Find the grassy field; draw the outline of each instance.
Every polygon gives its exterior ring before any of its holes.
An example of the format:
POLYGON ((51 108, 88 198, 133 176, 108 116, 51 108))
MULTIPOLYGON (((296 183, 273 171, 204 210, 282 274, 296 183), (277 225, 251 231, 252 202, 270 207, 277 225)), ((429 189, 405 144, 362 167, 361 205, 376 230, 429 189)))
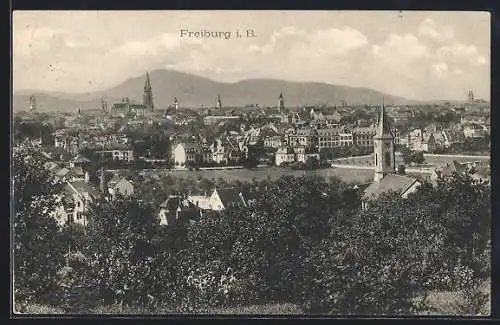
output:
MULTIPOLYGON (((424 155, 426 164, 430 167, 436 167, 447 163, 451 163, 454 159, 460 163, 475 161, 484 161, 489 160, 482 157, 462 157, 458 156, 454 157, 446 156, 434 156, 424 155)), ((335 163, 356 165, 365 166, 371 165, 373 162, 373 157, 368 157, 365 156, 361 157, 352 157, 345 159, 341 159, 335 162, 335 163)), ((400 155, 396 155, 396 167, 400 164, 404 164, 403 157, 400 155)))
POLYGON ((268 168, 244 169, 222 170, 209 170, 191 171, 187 170, 173 171, 171 175, 188 179, 195 179, 199 178, 214 179, 222 178, 228 182, 240 181, 245 182, 251 182, 254 178, 257 180, 263 180, 268 179, 275 180, 285 175, 291 175, 297 177, 305 175, 317 175, 325 178, 334 177, 338 177, 348 183, 364 183, 370 180, 373 176, 373 172, 370 170, 357 170, 338 168, 330 168, 317 170, 313 171, 295 170, 284 168, 270 167, 268 168))
MULTIPOLYGON (((194 314, 248 314, 281 315, 305 314, 298 305, 287 303, 276 303, 274 304, 256 305, 225 308, 211 308, 199 311, 194 314)), ((90 311, 88 314, 93 315, 157 315, 180 314, 173 309, 166 307, 159 307, 153 311, 144 308, 134 307, 127 307, 116 305, 110 306, 103 306, 90 311)), ((62 315, 66 313, 60 308, 34 304, 27 305, 24 314, 39 314, 62 315)))
MULTIPOLYGON (((480 287, 479 291, 486 295, 487 299, 482 306, 479 313, 472 313, 470 303, 465 297, 462 292, 446 291, 438 291, 428 293, 426 300, 427 309, 419 313, 419 315, 450 316, 464 316, 468 315, 475 316, 487 316, 491 314, 491 280, 485 280, 480 287)), ((306 314, 298 305, 287 303, 270 303, 269 304, 242 306, 238 307, 216 308, 209 308, 195 312, 195 314, 230 314, 293 315, 306 314)), ((136 307, 128 307, 118 305, 102 306, 88 312, 92 315, 143 315, 147 314, 154 315, 176 314, 180 313, 173 308, 165 307, 158 307, 152 311, 144 308, 136 307)), ((27 304, 24 314, 49 314, 56 315, 65 313, 61 308, 32 304, 27 304)))
MULTIPOLYGON (((468 310, 468 306, 464 305, 464 297, 460 294, 456 292, 434 292, 430 293, 426 300, 429 308, 419 313, 419 315, 436 316, 489 316, 491 312, 490 307, 490 288, 485 285, 484 292, 488 294, 488 301, 482 306, 480 314, 473 314, 468 310)), ((307 315, 298 305, 287 303, 276 303, 274 304, 256 305, 222 308, 211 308, 202 310, 192 313, 183 313, 186 314, 217 314, 222 315, 226 314, 243 315, 307 315)), ((159 307, 152 311, 144 308, 134 307, 127 307, 116 305, 110 306, 102 306, 88 312, 91 315, 158 315, 181 314, 170 307, 159 307)), ((24 313, 29 314, 64 315, 64 311, 60 308, 40 305, 28 305, 24 313)))

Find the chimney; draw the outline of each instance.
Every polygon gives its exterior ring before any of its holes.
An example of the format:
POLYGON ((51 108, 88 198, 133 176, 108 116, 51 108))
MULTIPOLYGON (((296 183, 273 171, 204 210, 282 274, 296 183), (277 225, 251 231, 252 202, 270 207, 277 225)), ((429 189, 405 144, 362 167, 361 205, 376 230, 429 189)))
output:
POLYGON ((104 175, 104 171, 103 167, 101 167, 100 176, 100 190, 103 194, 105 192, 104 175))

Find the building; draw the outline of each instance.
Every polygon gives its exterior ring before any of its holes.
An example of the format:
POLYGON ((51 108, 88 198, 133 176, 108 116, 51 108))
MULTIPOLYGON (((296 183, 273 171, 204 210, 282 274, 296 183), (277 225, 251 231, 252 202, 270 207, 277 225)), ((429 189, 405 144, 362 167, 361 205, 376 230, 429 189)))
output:
POLYGON ((213 116, 207 116, 203 118, 204 125, 209 126, 214 125, 222 121, 234 120, 238 120, 241 118, 238 116, 226 116, 217 115, 213 116))
POLYGON ((285 108, 285 105, 283 93, 281 91, 279 98, 278 108, 279 112, 284 112, 285 108))
POLYGON ((416 178, 399 175, 395 175, 395 162, 394 139, 387 119, 385 115, 385 108, 383 104, 378 119, 376 134, 374 137, 374 181, 365 190, 362 197, 362 207, 367 209, 369 201, 375 199, 380 195, 387 192, 396 192, 403 198, 417 189, 420 184, 416 178))
POLYGON ((85 226, 89 223, 86 214, 89 210, 91 204, 100 198, 103 195, 93 186, 86 180, 67 182, 64 187, 64 191, 61 197, 60 204, 54 213, 55 217, 59 224, 74 223, 78 223, 85 226))
POLYGON ((454 174, 462 174, 466 173, 467 169, 466 165, 461 165, 458 161, 454 160, 450 163, 448 163, 433 170, 430 176, 430 181, 434 183, 436 183, 439 179, 444 180, 451 178, 454 174))
POLYGON ((231 206, 235 204, 242 204, 243 206, 247 206, 246 202, 241 192, 240 192, 235 188, 225 188, 219 189, 215 188, 210 196, 193 196, 189 195, 187 198, 188 201, 201 210, 202 215, 203 214, 203 210, 208 211, 215 211, 219 212, 225 210, 231 206))
POLYGON ((463 132, 465 137, 468 138, 472 138, 481 137, 485 136, 486 132, 484 127, 478 124, 472 123, 468 123, 463 126, 463 132))
POLYGON ((95 151, 95 155, 102 161, 110 161, 114 160, 125 161, 133 161, 134 157, 132 148, 127 145, 121 144, 116 144, 106 148, 95 151))
POLYGON ((175 112, 177 112, 179 108, 179 103, 177 98, 175 96, 174 98, 174 106, 175 112))
POLYGON ((318 144, 318 134, 317 130, 309 128, 304 128, 302 129, 294 130, 293 132, 286 135, 288 145, 293 146, 301 145, 307 148, 317 148, 318 144))
POLYGON ((318 139, 318 151, 320 151, 326 149, 337 147, 339 146, 339 136, 340 130, 337 126, 337 128, 329 128, 317 129, 318 139))
POLYGON ((305 147, 306 146, 297 145, 293 147, 289 146, 284 146, 278 149, 275 155, 275 163, 277 167, 284 164, 289 164, 297 162, 305 163, 310 158, 315 159, 319 161, 320 157, 318 152, 312 152, 305 147))
POLYGON ((133 182, 128 180, 124 177, 118 177, 116 174, 108 183, 107 185, 109 194, 110 194, 114 197, 119 194, 119 195, 124 196, 132 196, 134 193, 134 187, 133 182))
POLYGON ((113 104, 110 112, 112 116, 126 116, 132 114, 138 116, 143 116, 154 111, 153 95, 149 75, 147 72, 142 101, 142 104, 131 103, 130 98, 122 98, 121 102, 113 104))
POLYGON ((152 112, 154 111, 153 95, 152 90, 151 84, 149 76, 149 73, 146 73, 146 79, 144 87, 143 100, 142 104, 147 111, 152 112))
POLYGON ((191 162, 194 163, 196 156, 197 146, 193 144, 183 143, 178 143, 172 151, 172 157, 174 164, 174 168, 185 168, 187 163, 191 162))
POLYGON ((351 132, 345 131, 344 132, 340 132, 338 136, 339 136, 339 145, 342 147, 347 146, 345 147, 349 147, 353 145, 353 135, 351 132))
POLYGON ((423 135, 420 151, 426 152, 430 152, 430 153, 434 152, 437 148, 437 143, 434 137, 433 133, 428 133, 423 135))
POLYGON ((473 89, 470 89, 467 94, 467 97, 469 102, 473 102, 474 100, 474 94, 472 90, 473 89))
POLYGON ((375 136, 376 132, 376 128, 374 127, 357 127, 352 130, 353 137, 353 141, 354 145, 361 147, 370 148, 374 147, 373 146, 373 137, 375 136))
POLYGON ((286 142, 283 136, 277 135, 273 136, 270 136, 265 138, 264 141, 264 147, 269 148, 273 148, 275 149, 283 146, 287 143, 286 142))
POLYGON ((92 161, 86 157, 81 154, 77 154, 70 162, 70 166, 71 168, 76 167, 81 167, 83 168, 89 165, 92 161))
POLYGON ((179 195, 170 195, 165 201, 160 204, 159 214, 160 221, 160 225, 172 226, 183 220, 196 218, 200 215, 199 211, 184 197, 179 195))
POLYGON ((292 147, 288 146, 283 146, 285 147, 278 148, 278 149, 275 155, 275 162, 276 166, 279 166, 285 163, 286 164, 294 163, 296 160, 296 156, 295 152, 292 147))
POLYGON ((217 97, 216 103, 216 107, 219 112, 223 111, 222 110, 222 104, 221 99, 219 94, 217 97))

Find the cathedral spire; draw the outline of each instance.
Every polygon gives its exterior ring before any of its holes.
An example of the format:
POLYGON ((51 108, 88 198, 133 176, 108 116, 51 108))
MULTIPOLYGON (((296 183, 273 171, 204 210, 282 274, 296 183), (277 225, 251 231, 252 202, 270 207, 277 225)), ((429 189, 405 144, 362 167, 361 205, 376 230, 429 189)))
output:
POLYGON ((143 102, 143 104, 149 112, 154 110, 153 97, 151 84, 149 74, 147 71, 146 75, 146 79, 144 87, 143 102))
POLYGON ((147 72, 146 75, 146 79, 144 89, 147 90, 151 90, 151 85, 149 76, 149 72, 147 72))
POLYGON ((278 109, 281 113, 283 111, 285 107, 284 104, 284 97, 282 92, 280 92, 279 99, 278 109))

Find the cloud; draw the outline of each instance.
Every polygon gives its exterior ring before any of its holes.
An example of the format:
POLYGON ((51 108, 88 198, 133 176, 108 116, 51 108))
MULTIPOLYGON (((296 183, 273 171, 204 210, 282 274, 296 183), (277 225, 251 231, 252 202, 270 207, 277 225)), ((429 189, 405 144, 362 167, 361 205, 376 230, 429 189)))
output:
POLYGON ((429 18, 424 19, 418 27, 418 34, 423 37, 430 39, 434 41, 441 42, 452 40, 454 37, 454 30, 449 27, 441 27, 441 28, 436 25, 435 21, 429 18))
POLYGON ((270 55, 284 55, 300 57, 317 57, 333 55, 334 56, 344 55, 354 50, 365 47, 369 43, 367 37, 359 31, 349 27, 345 27, 341 29, 334 28, 317 30, 313 32, 309 32, 288 26, 273 33, 264 45, 251 44, 248 48, 253 54, 270 55))
POLYGON ((420 41, 415 35, 409 33, 404 35, 391 34, 382 45, 378 45, 376 44, 372 45, 370 52, 376 59, 384 59, 393 62, 402 62, 406 63, 417 59, 428 58, 431 54, 427 46, 420 41))
POLYGON ((436 56, 444 60, 448 60, 465 61, 473 65, 483 65, 487 64, 486 58, 479 54, 477 47, 473 45, 466 45, 460 42, 456 42, 451 46, 446 46, 440 47, 437 51, 436 56))
POLYGON ((434 75, 440 78, 444 77, 448 72, 448 65, 444 62, 439 62, 432 65, 431 68, 434 75))
POLYGON ((133 40, 120 45, 111 51, 114 52, 131 56, 155 56, 162 55, 166 52, 178 49, 185 45, 202 44, 201 40, 193 39, 195 38, 183 39, 181 40, 177 34, 171 33, 164 33, 144 40, 133 40))
POLYGON ((54 49, 56 45, 60 45, 64 43, 64 39, 66 35, 66 30, 59 30, 42 27, 30 26, 29 28, 22 30, 13 29, 13 51, 15 56, 19 55, 26 56, 34 56, 38 53, 43 52, 47 52, 54 49))

